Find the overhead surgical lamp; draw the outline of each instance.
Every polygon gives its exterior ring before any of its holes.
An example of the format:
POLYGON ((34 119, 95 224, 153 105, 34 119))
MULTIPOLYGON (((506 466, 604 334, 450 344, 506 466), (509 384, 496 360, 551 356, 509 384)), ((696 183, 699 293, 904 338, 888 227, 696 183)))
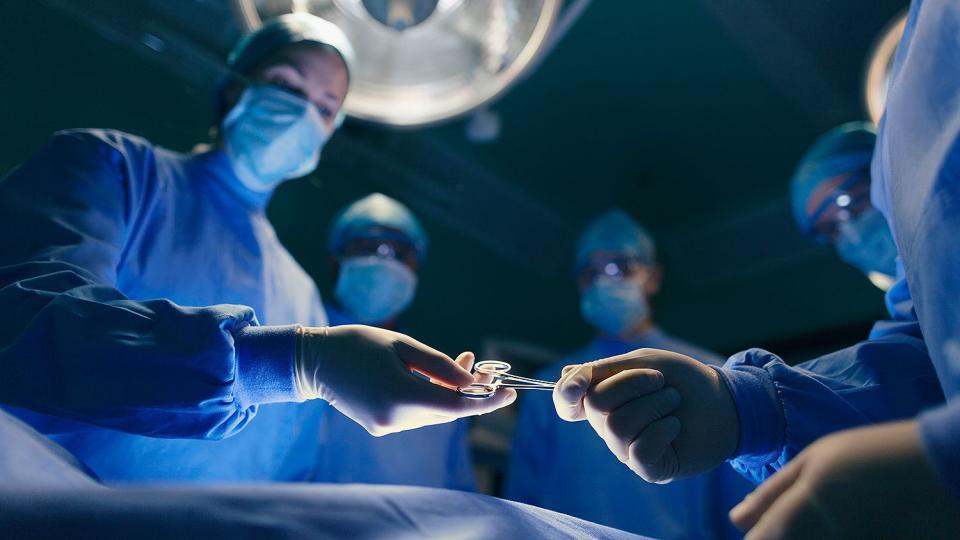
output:
POLYGON ((865 104, 870 117, 874 124, 878 124, 884 112, 889 82, 896 52, 905 28, 907 14, 903 13, 895 18, 882 32, 872 49, 867 62, 864 88, 865 104))
POLYGON ((335 23, 350 39, 356 54, 356 67, 351 79, 351 88, 344 107, 349 116, 394 126, 418 126, 437 122, 467 113, 501 95, 526 72, 555 40, 552 31, 563 0, 232 0, 245 31, 254 31, 266 20, 291 11, 309 12, 335 23))

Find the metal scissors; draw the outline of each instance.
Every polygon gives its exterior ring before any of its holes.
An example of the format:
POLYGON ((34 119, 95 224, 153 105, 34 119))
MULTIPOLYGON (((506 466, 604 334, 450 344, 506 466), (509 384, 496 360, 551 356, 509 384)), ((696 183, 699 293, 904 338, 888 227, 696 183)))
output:
POLYGON ((485 383, 475 383, 457 388, 458 392, 466 398, 475 399, 487 399, 491 397, 501 388, 508 388, 538 390, 553 390, 557 383, 513 375, 509 373, 512 367, 509 363, 496 360, 478 361, 473 368, 473 372, 492 377, 492 381, 485 383))

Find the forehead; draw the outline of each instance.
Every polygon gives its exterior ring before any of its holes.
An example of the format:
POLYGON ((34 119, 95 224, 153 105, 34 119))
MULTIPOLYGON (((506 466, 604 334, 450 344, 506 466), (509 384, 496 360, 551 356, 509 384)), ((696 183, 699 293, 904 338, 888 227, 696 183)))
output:
POLYGON ((387 241, 412 245, 413 243, 408 236, 401 231, 395 228, 377 225, 371 225, 351 231, 347 244, 362 242, 378 242, 387 241))
POLYGON ((283 47, 268 57, 265 61, 261 63, 257 71, 262 73, 278 66, 288 66, 294 68, 307 79, 308 84, 318 84, 330 87, 345 92, 348 80, 347 68, 341 56, 331 48, 314 43, 298 43, 283 47))

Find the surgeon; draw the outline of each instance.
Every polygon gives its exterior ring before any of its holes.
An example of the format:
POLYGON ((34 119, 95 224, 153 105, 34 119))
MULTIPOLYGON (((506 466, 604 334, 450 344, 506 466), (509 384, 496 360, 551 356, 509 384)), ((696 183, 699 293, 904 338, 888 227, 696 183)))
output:
POLYGON ((6 232, 0 238, 0 402, 72 452, 106 482, 294 480, 306 477, 313 460, 324 400, 376 436, 499 409, 516 397, 511 392, 487 401, 464 400, 451 388, 472 382, 469 352, 455 360, 411 338, 388 330, 356 325, 330 328, 315 285, 279 242, 263 211, 278 184, 313 171, 325 145, 340 123, 354 59, 350 44, 338 27, 316 17, 301 14, 278 17, 241 42, 228 60, 233 75, 218 92, 218 135, 213 145, 183 154, 160 148, 136 136, 109 130, 73 130, 56 133, 37 155, 0 181, 0 216, 6 232))
POLYGON ((956 537, 960 528, 960 336, 960 310, 957 303, 960 275, 960 127, 960 46, 957 39, 960 22, 960 4, 951 0, 916 0, 912 3, 892 73, 885 116, 881 122, 873 164, 872 203, 885 214, 899 247, 916 314, 947 402, 912 420, 843 433, 816 443, 736 510, 733 519, 756 538, 766 538, 857 531, 865 536, 956 537))
MULTIPOLYGON (((660 482, 697 475, 727 461, 758 484, 784 467, 795 471, 804 465, 787 465, 793 460, 808 462, 801 452, 809 445, 813 453, 835 451, 848 433, 814 442, 834 432, 887 421, 908 419, 943 402, 943 390, 928 356, 906 282, 901 280, 886 293, 891 319, 876 324, 868 340, 793 368, 768 351, 753 349, 734 355, 722 369, 709 368, 687 355, 644 348, 607 359, 566 368, 554 399, 557 411, 565 420, 587 420, 615 455, 645 480, 660 482)), ((818 140, 799 165, 792 184, 798 221, 811 229, 821 229, 827 242, 832 230, 846 258, 866 272, 889 269, 898 256, 885 247, 884 230, 860 196, 865 186, 849 179, 865 174, 874 139, 865 126, 845 125, 818 140), (846 185, 847 191, 837 193, 836 187, 846 185)), ((750 498, 733 513, 737 525, 748 529, 757 506, 765 500, 762 496, 750 498)), ((889 433, 864 436, 874 452, 889 433)), ((923 468, 913 472, 923 478, 923 468)))
MULTIPOLYGON (((428 238, 420 223, 409 209, 398 201, 379 193, 374 193, 350 204, 333 221, 327 245, 335 276, 334 298, 336 305, 327 307, 331 325, 364 324, 397 330, 397 319, 409 306, 417 290, 419 268, 427 254, 428 238)), ((320 444, 313 481, 330 483, 364 483, 414 485, 473 491, 475 484, 467 437, 467 423, 462 420, 374 438, 348 417, 336 411, 331 411, 321 419, 320 444)))
MULTIPOLYGON (((648 485, 615 458, 587 424, 558 422, 549 395, 537 393, 524 398, 515 432, 505 492, 507 498, 547 508, 632 532, 658 538, 720 538, 740 536, 726 518, 726 512, 750 490, 750 484, 728 469, 700 478, 679 481, 666 486, 648 485)), ((652 236, 623 211, 615 209, 598 216, 583 232, 577 244, 575 271, 582 317, 596 330, 596 336, 588 345, 546 369, 538 378, 556 381, 563 366, 621 354, 644 346, 681 351, 709 364, 722 365, 722 358, 666 334, 655 325, 649 299, 659 291, 661 276, 652 236)), ((668 399, 680 399, 675 391, 668 399)))
MULTIPOLYGON (((790 183, 791 205, 797 225, 804 234, 822 244, 831 245, 845 262, 858 269, 876 286, 887 293, 885 298, 889 319, 876 322, 871 330, 870 339, 892 334, 901 334, 922 340, 922 334, 916 318, 906 280, 897 280, 899 259, 897 248, 885 218, 870 202, 871 173, 870 166, 876 143, 876 132, 872 124, 864 122, 849 122, 830 130, 818 138, 806 152, 797 166, 790 183)), ((817 371, 826 362, 802 365, 817 371)), ((837 360, 833 357, 828 357, 831 363, 837 360)))
POLYGON ((833 247, 841 259, 863 272, 874 285, 887 292, 896 281, 898 251, 884 217, 870 202, 870 165, 876 141, 876 133, 872 124, 865 122, 850 122, 837 127, 822 135, 804 155, 791 181, 791 204, 797 225, 805 235, 819 242, 833 247))

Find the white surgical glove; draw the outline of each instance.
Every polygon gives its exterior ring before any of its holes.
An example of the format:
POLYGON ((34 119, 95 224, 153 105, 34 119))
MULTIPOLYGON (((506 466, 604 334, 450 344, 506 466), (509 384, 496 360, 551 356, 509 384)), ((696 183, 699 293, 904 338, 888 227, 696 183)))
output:
POLYGON ((739 422, 734 402, 722 380, 713 368, 684 355, 655 349, 640 349, 629 353, 580 365, 566 367, 553 393, 554 403, 559 416, 568 421, 587 420, 616 456, 632 470, 648 482, 664 483, 705 472, 719 465, 733 454, 739 437, 739 422))
POLYGON ((488 413, 512 403, 516 398, 515 391, 507 389, 499 391, 490 399, 476 400, 463 397, 456 391, 457 387, 472 384, 476 378, 469 372, 474 356, 469 353, 462 354, 456 363, 446 355, 400 333, 368 326, 347 325, 336 327, 303 327, 298 332, 295 372, 297 390, 301 399, 323 399, 365 428, 370 434, 377 436, 425 426, 450 422, 462 417, 488 413))

